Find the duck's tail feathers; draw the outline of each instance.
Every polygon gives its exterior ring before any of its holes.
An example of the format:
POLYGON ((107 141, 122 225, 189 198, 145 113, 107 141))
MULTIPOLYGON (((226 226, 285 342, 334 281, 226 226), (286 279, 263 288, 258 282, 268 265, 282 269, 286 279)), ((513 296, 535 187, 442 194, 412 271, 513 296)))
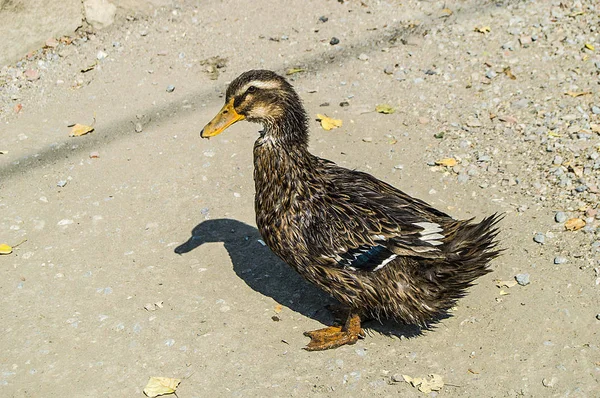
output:
POLYGON ((479 224, 472 224, 470 220, 458 222, 455 234, 446 245, 447 253, 447 260, 438 272, 445 274, 446 280, 444 285, 458 298, 463 296, 466 289, 472 285, 475 279, 490 272, 489 266, 491 260, 500 255, 503 249, 498 248, 497 236, 499 232, 497 225, 504 218, 504 214, 496 213, 485 218, 479 224))

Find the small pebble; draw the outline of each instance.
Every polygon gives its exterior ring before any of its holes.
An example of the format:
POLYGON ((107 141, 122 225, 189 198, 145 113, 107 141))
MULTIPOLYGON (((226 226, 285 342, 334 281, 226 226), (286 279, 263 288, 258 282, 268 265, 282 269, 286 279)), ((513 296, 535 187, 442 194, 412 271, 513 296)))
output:
POLYGON ((556 377, 552 377, 550 380, 546 378, 545 377, 542 381, 543 386, 551 388, 554 387, 558 380, 556 377))
POLYGON ((593 114, 600 115, 600 107, 594 105, 594 106, 591 107, 591 110, 593 114))
POLYGON ((369 56, 367 54, 363 53, 361 53, 358 57, 359 60, 363 61, 367 61, 369 58, 369 56))
POLYGON ((534 235, 533 240, 537 243, 544 244, 545 242, 545 236, 543 233, 539 232, 534 235))
POLYGON ((40 77, 39 71, 34 69, 29 69, 24 72, 23 73, 23 74, 28 81, 34 81, 39 79, 40 77))
MULTIPOLYGON (((564 223, 567 219, 568 218, 565 212, 560 211, 556 213, 554 218, 557 223, 564 223)), ((542 243, 540 242, 539 242, 537 243, 542 243)))
POLYGON ((338 38, 334 37, 332 37, 330 41, 330 45, 336 45, 340 43, 340 40, 338 38))
POLYGON ((143 127, 141 123, 140 122, 136 122, 135 125, 135 132, 140 133, 143 131, 143 127))
POLYGON ((393 74, 395 70, 393 65, 389 65, 384 68, 384 73, 390 75, 392 75, 393 74))
POLYGON ((524 286, 530 284, 530 275, 526 273, 522 274, 517 274, 515 277, 515 279, 519 285, 524 286))
POLYGON ((485 75, 486 77, 486 78, 490 79, 490 80, 495 78, 496 76, 497 78, 497 73, 493 70, 491 69, 487 71, 485 75))
POLYGON ((103 51, 99 51, 97 54, 97 59, 100 60, 105 59, 108 55, 107 53, 103 51))
POLYGON ((323 23, 327 22, 328 21, 328 17, 324 16, 320 16, 322 17, 319 17, 319 21, 323 23))
POLYGON ((169 92, 173 92, 175 90, 175 86, 173 85, 169 85, 168 87, 167 85, 166 91, 169 92))
POLYGON ((567 258, 560 256, 558 256, 554 258, 554 264, 563 264, 567 262, 568 261, 567 258))
POLYGON ((403 382, 405 381, 403 376, 400 374, 394 374, 391 379, 392 379, 393 382, 403 382))
POLYGON ((600 321, 600 314, 599 312, 596 316, 596 319, 600 321))
POLYGON ((67 181, 65 180, 60 180, 59 182, 58 180, 57 186, 59 187, 63 187, 67 185, 67 181))

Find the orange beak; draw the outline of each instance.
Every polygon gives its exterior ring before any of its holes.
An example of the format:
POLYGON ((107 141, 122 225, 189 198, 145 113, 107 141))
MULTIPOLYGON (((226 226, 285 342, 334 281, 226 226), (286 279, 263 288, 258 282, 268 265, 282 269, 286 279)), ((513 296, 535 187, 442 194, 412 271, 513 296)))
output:
POLYGON ((225 104, 215 117, 204 127, 200 134, 202 138, 206 138, 213 137, 221 133, 230 126, 238 121, 243 120, 245 116, 238 114, 235 110, 233 104, 233 97, 229 102, 225 104))

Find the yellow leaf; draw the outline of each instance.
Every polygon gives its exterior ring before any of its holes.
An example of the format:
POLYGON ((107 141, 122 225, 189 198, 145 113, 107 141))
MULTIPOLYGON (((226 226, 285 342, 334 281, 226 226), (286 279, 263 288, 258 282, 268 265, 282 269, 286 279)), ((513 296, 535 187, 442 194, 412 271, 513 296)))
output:
POLYGON ((13 249, 10 245, 6 244, 0 244, 0 255, 4 255, 11 254, 13 250, 13 249))
POLYGON ((501 289, 499 293, 501 296, 503 295, 507 295, 511 294, 501 289))
POLYGON ((475 27, 474 30, 476 32, 484 34, 489 33, 491 30, 492 29, 488 26, 478 26, 480 27, 475 27))
POLYGON ((175 393, 177 387, 181 381, 180 379, 169 378, 165 377, 151 377, 143 391, 147 396, 151 398, 162 395, 175 393))
POLYGON ((571 218, 565 222, 565 228, 570 231, 576 231, 582 228, 586 225, 586 223, 583 219, 577 218, 571 218))
POLYGON ((575 98, 576 97, 587 95, 591 95, 593 93, 588 91, 584 92, 578 92, 568 91, 564 94, 575 98))
POLYGON ((497 280, 496 286, 500 288, 503 287, 505 287, 510 288, 516 286, 518 282, 515 280, 497 280))
POLYGON ((274 309, 275 313, 280 313, 282 310, 283 306, 281 304, 277 304, 279 305, 276 305, 274 309))
POLYGON ((454 167, 458 163, 456 159, 454 158, 445 158, 435 162, 437 165, 449 167, 454 167))
POLYGON ((89 133, 93 131, 95 127, 80 124, 77 124, 73 125, 71 130, 70 132, 70 136, 74 137, 79 136, 81 136, 89 133))
POLYGON ((585 43, 585 48, 591 50, 591 51, 595 51, 595 46, 590 43, 585 43))
POLYGON ((380 104, 375 107, 376 112, 386 114, 391 114, 395 112, 395 109, 389 105, 387 104, 380 104))
POLYGON ((297 73, 303 72, 306 70, 303 68, 291 68, 286 71, 286 75, 291 75, 297 73))
POLYGON ((322 114, 317 114, 317 120, 320 120, 322 128, 327 131, 337 128, 342 126, 342 120, 338 119, 334 119, 322 114))

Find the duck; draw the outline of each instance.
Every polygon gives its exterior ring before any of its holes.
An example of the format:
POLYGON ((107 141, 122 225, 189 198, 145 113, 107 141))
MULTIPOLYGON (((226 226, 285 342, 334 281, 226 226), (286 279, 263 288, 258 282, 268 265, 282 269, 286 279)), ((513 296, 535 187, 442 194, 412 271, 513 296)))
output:
POLYGON ((239 75, 227 86, 224 106, 200 133, 202 138, 214 137, 241 120, 263 125, 253 146, 256 225, 266 245, 306 280, 320 288, 340 303, 336 312, 343 314, 340 323, 303 333, 311 339, 305 349, 311 351, 325 350, 353 344, 365 336, 361 322, 372 319, 390 319, 426 328, 437 322, 465 295, 476 279, 490 272, 490 262, 500 254, 497 238, 501 214, 495 213, 474 224, 473 219, 458 220, 424 202, 367 173, 342 167, 309 153, 309 119, 301 99, 289 81, 271 70, 250 70, 239 75))

